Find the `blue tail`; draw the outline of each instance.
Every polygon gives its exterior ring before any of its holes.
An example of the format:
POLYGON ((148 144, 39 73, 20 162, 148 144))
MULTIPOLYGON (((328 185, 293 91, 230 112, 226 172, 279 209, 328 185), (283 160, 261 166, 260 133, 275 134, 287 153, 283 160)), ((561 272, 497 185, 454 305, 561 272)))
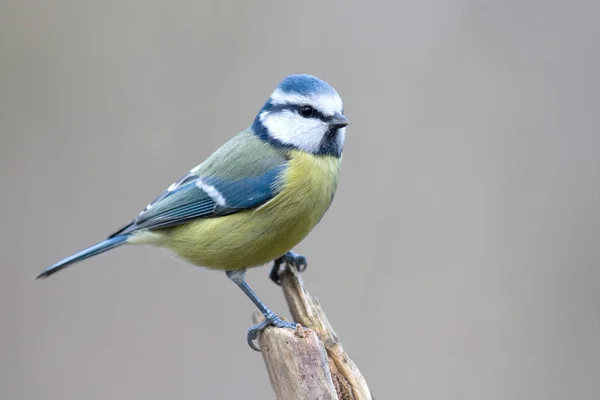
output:
POLYGON ((45 278, 75 263, 102 253, 115 248, 125 243, 129 235, 120 235, 105 240, 79 252, 66 258, 47 268, 37 276, 35 279, 45 278))

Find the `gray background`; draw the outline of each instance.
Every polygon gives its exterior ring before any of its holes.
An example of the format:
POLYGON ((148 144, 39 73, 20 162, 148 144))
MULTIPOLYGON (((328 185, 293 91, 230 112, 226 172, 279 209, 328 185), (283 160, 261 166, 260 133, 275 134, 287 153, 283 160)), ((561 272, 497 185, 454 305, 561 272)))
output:
MULTIPOLYGON (((340 188, 329 214, 297 249, 309 256, 306 284, 320 299, 345 346, 366 377, 377 399, 593 399, 600 397, 600 233, 598 28, 599 2, 444 0, 386 2, 106 1, 38 1, 2 0, 0 7, 0 147, 2 278, 0 282, 0 399, 274 399, 260 355, 249 350, 244 339, 253 306, 222 274, 188 266, 159 250, 127 247, 81 264, 44 282, 30 279, 45 266, 99 240, 137 214, 153 197, 238 131, 247 126, 279 80, 289 73, 312 73, 330 82, 343 95, 350 120, 340 188)), ((251 271, 248 279, 269 305, 285 315, 284 299, 264 268, 251 271)))

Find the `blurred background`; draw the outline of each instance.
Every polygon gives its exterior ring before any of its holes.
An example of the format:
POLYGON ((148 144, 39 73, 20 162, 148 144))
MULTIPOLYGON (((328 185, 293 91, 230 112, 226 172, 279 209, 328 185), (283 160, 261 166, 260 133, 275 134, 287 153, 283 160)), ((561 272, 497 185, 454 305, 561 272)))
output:
MULTIPOLYGON (((104 237, 129 220, 168 185, 249 124, 278 82, 289 73, 310 73, 325 79, 341 93, 350 120, 340 186, 329 215, 296 250, 309 256, 306 285, 319 298, 344 345, 365 376, 376 399, 596 399, 600 397, 600 181, 598 2, 443 0, 381 2, 192 1, 0 1, 0 180, 2 188, 0 245, 2 276, 0 283, 0 399, 274 399, 261 356, 248 348, 244 336, 254 307, 223 274, 189 266, 163 252, 150 248, 123 248, 88 261, 43 282, 31 279, 46 266, 104 237)), ((268 280, 268 267, 249 272, 249 282, 274 310, 289 317, 281 291, 268 280)))

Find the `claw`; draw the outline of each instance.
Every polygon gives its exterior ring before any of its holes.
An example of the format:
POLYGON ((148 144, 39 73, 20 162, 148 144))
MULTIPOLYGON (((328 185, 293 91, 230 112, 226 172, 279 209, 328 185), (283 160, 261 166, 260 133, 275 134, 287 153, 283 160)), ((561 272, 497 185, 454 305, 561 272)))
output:
POLYGON ((260 323, 253 326, 248 330, 247 337, 247 342, 252 349, 256 351, 260 351, 260 349, 254 345, 254 341, 258 336, 258 334, 268 326, 272 325, 276 327, 296 329, 297 324, 290 323, 285 321, 280 318, 265 305, 247 283, 244 278, 246 272, 245 268, 240 270, 230 270, 226 271, 227 277, 239 287, 257 307, 265 318, 265 320, 260 323))
POLYGON ((304 272, 307 268, 307 260, 305 256, 295 253, 290 251, 284 255, 275 260, 272 268, 270 272, 269 276, 272 281, 278 285, 282 283, 279 274, 281 265, 285 263, 286 264, 295 266, 300 273, 304 272))
POLYGON ((259 323, 251 327, 248 331, 247 337, 247 341, 250 347, 254 350, 260 352, 260 348, 255 345, 254 342, 258 337, 258 334, 263 331, 266 327, 270 326, 274 326, 279 328, 283 328, 296 329, 298 324, 288 322, 283 320, 274 314, 271 315, 271 316, 259 323))
POLYGON ((294 264, 298 270, 298 271, 302 273, 303 272, 307 269, 307 260, 305 256, 301 255, 296 255, 295 261, 294 264))
POLYGON ((281 279, 279 275, 280 270, 281 266, 284 262, 283 257, 282 257, 275 260, 274 261, 273 265, 269 274, 269 278, 277 285, 281 285, 281 279))
POLYGON ((255 351, 260 352, 260 348, 255 345, 254 342, 258 337, 258 333, 265 329, 268 325, 267 321, 264 319, 261 323, 254 325, 250 328, 248 329, 247 338, 248 345, 255 351))

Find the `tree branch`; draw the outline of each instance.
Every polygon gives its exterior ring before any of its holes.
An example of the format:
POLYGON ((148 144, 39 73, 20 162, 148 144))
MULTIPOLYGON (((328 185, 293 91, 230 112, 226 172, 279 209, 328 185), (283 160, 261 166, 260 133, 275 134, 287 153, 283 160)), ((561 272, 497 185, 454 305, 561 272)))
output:
MULTIPOLYGON (((259 337, 259 343, 269 374, 270 379, 278 400, 307 400, 311 399, 328 400, 373 400, 364 377, 343 349, 341 343, 327 319, 318 301, 309 294, 296 268, 286 265, 284 270, 280 273, 282 289, 294 321, 298 322, 296 331, 271 327, 265 329, 259 337)), ((254 322, 259 322, 262 317, 259 313, 254 313, 254 322)))

